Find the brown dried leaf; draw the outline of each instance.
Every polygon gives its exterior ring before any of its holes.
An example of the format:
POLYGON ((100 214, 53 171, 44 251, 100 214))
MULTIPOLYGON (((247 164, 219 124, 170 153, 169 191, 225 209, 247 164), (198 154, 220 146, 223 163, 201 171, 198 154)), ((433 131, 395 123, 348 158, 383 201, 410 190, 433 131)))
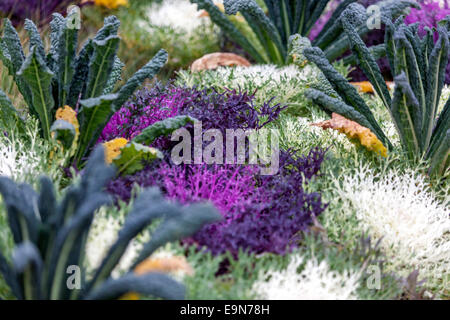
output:
POLYGON ((193 63, 191 67, 191 71, 195 72, 205 70, 215 69, 222 66, 239 66, 248 67, 252 64, 246 59, 233 53, 225 53, 220 52, 208 54, 197 60, 193 63))
POLYGON ((186 260, 185 257, 179 256, 172 256, 174 257, 160 258, 149 258, 140 263, 134 270, 134 273, 141 275, 151 272, 174 273, 181 273, 189 275, 193 275, 194 272, 192 268, 186 260))

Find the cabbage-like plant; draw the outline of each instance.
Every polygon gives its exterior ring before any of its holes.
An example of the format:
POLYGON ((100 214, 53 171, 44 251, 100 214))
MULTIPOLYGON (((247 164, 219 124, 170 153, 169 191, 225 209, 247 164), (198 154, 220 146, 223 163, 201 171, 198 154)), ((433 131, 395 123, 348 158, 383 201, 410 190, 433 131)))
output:
MULTIPOLYGON (((245 36, 211 0, 189 0, 198 5, 198 9, 204 9, 209 13, 211 20, 221 28, 223 32, 239 45, 258 63, 273 63, 283 65, 289 62, 288 48, 289 38, 296 33, 304 37, 307 36, 326 8, 330 0, 263 0, 268 11, 268 16, 261 6, 254 0, 224 0, 225 13, 229 15, 236 15, 239 11, 251 28, 259 42, 259 46, 252 43, 251 37, 245 36), (265 48, 266 52, 258 52, 257 47, 265 48)), ((367 22, 370 17, 363 6, 355 3, 358 0, 344 0, 340 4, 314 41, 313 45, 323 49, 328 59, 332 62, 348 50, 348 43, 342 35, 342 27, 340 21, 340 15, 346 8, 351 8, 354 14, 353 22, 358 33, 364 35, 370 31, 367 22)), ((388 17, 396 17, 403 13, 405 9, 411 6, 418 6, 415 1, 405 0, 385 0, 377 3, 380 9, 380 19, 384 20, 388 17)))
POLYGON ((48 177, 41 178, 41 186, 39 194, 29 184, 17 184, 7 177, 0 177, 0 193, 7 211, 9 225, 15 245, 10 262, 0 253, 0 271, 15 297, 21 299, 115 299, 128 292, 135 292, 168 299, 182 299, 184 295, 184 287, 167 276, 155 273, 140 275, 131 272, 136 266, 163 245, 192 235, 204 225, 218 220, 220 216, 212 205, 202 204, 183 206, 167 202, 157 188, 145 190, 135 201, 134 205, 127 217, 115 243, 111 246, 101 264, 89 280, 81 276, 80 287, 72 289, 67 285, 70 272, 76 266, 82 267, 87 237, 96 211, 100 207, 110 202, 110 196, 103 192, 104 186, 115 173, 113 167, 105 165, 103 147, 98 147, 93 152, 84 170, 79 184, 70 185, 61 201, 57 201, 53 184, 48 177), (145 245, 128 273, 117 279, 111 278, 111 273, 117 265, 131 240, 156 220, 160 221, 151 236, 151 240, 145 245))
MULTIPOLYGON (((146 79, 152 79, 167 61, 167 53, 161 49, 149 63, 137 72, 119 89, 115 90, 116 85, 121 78, 123 64, 116 55, 120 39, 117 35, 120 22, 115 16, 107 17, 103 26, 93 38, 86 41, 77 54, 78 40, 79 12, 74 8, 66 18, 56 12, 51 23, 50 50, 46 54, 43 42, 34 23, 30 20, 25 20, 25 27, 29 35, 29 55, 25 56, 18 34, 9 20, 5 18, 3 36, 0 40, 0 58, 14 79, 30 113, 39 119, 42 136, 47 139, 54 138, 62 142, 65 149, 70 149, 71 157, 78 166, 87 157, 98 139, 104 127, 110 118, 146 79), (66 105, 77 111, 77 114, 62 109, 66 105)), ((0 91, 0 112, 9 114, 10 126, 21 120, 16 116, 11 101, 0 91)))
MULTIPOLYGON (((430 160, 432 173, 443 174, 449 166, 450 138, 450 103, 448 99, 443 110, 438 117, 440 99, 445 79, 446 67, 448 63, 449 43, 448 23, 450 16, 443 20, 437 28, 439 35, 438 41, 434 45, 433 38, 433 30, 427 28, 427 35, 421 39, 418 34, 418 24, 407 25, 403 23, 403 19, 399 18, 395 22, 387 21, 386 25, 385 42, 388 58, 395 82, 395 90, 392 98, 375 60, 351 24, 351 14, 345 11, 341 18, 341 23, 352 49, 358 60, 359 65, 372 84, 376 92, 389 112, 398 132, 403 149, 410 159, 418 157, 430 160)), ((307 96, 328 112, 335 112, 368 128, 382 141, 390 146, 391 144, 378 124, 369 108, 353 86, 340 75, 330 64, 320 48, 308 48, 303 51, 307 59, 315 63, 322 71, 339 97, 327 94, 320 90, 312 89, 307 90, 307 96)))

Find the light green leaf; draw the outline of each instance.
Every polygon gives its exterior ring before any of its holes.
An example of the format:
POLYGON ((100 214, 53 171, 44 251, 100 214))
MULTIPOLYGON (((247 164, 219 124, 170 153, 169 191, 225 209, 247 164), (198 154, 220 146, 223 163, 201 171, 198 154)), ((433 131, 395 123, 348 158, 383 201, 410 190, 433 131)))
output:
POLYGON ((158 150, 154 148, 148 147, 138 143, 132 141, 121 149, 121 155, 112 161, 117 167, 120 174, 125 175, 129 175, 134 173, 143 169, 146 162, 149 162, 158 159, 162 159, 163 157, 162 153, 158 150))
POLYGON ((132 141, 143 144, 148 145, 154 142, 157 138, 162 136, 166 136, 172 133, 178 129, 190 123, 194 123, 197 120, 189 116, 177 116, 170 118, 157 122, 150 126, 144 129, 140 134, 135 137, 132 141))
POLYGON ((92 146, 97 140, 110 117, 113 113, 112 104, 117 98, 117 94, 112 94, 84 100, 80 101, 81 108, 78 114, 78 119, 80 123, 80 142, 77 154, 77 160, 81 162, 81 158, 88 152, 90 146, 92 146))

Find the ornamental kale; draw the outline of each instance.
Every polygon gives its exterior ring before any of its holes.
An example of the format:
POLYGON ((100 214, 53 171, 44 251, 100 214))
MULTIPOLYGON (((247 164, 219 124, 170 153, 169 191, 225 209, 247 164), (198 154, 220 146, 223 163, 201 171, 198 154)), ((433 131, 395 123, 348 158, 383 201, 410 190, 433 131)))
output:
POLYGON ((213 166, 199 165, 172 166, 166 163, 154 164, 131 176, 121 177, 109 184, 108 191, 123 200, 130 200, 131 190, 135 184, 142 187, 159 186, 168 199, 185 204, 189 204, 207 200, 213 203, 224 217, 222 221, 203 228, 190 239, 201 246, 206 246, 214 255, 229 251, 235 255, 242 249, 257 253, 269 252, 284 254, 297 245, 300 231, 308 229, 314 218, 323 212, 327 206, 322 203, 320 193, 308 193, 303 190, 303 183, 306 183, 318 173, 325 154, 323 150, 313 149, 307 156, 299 156, 294 150, 282 151, 280 155, 280 174, 273 176, 259 176, 257 167, 241 165, 217 165, 213 166))
MULTIPOLYGON (((330 0, 292 0, 286 1, 264 0, 268 13, 254 0, 224 0, 225 16, 211 0, 190 0, 198 5, 198 9, 203 9, 207 11, 212 21, 219 26, 227 36, 233 40, 258 63, 272 63, 282 65, 289 63, 288 46, 291 35, 299 34, 303 37, 307 37, 311 30, 326 8, 330 0), (240 13, 252 30, 256 37, 246 37, 230 20, 226 15, 235 15, 240 13), (259 47, 265 48, 266 52, 261 52, 255 49, 259 47), (256 38, 259 44, 252 43, 252 38, 256 38)), ((353 23, 359 34, 366 34, 369 30, 366 24, 367 18, 366 10, 362 6, 352 3, 357 0, 344 0, 338 6, 319 34, 315 37, 314 44, 324 50, 328 59, 333 61, 342 55, 348 48, 348 42, 338 35, 342 32, 339 20, 340 14, 347 8, 351 8, 354 13, 353 23)), ((394 18, 402 14, 404 10, 410 6, 416 6, 415 1, 403 0, 386 0, 378 2, 384 20, 387 16, 394 18)))
MULTIPOLYGON (((308 194, 303 189, 303 183, 307 183, 319 170, 325 154, 323 150, 315 149, 308 155, 303 157, 292 151, 281 151, 280 160, 280 173, 276 176, 257 176, 259 168, 249 165, 217 165, 195 164, 177 166, 172 163, 168 154, 162 161, 149 163, 144 169, 131 175, 122 176, 108 184, 108 191, 119 199, 126 201, 131 199, 133 186, 147 187, 154 186, 160 187, 168 199, 185 204, 208 200, 218 208, 224 218, 222 222, 203 229, 190 240, 208 247, 213 253, 218 254, 228 250, 237 255, 239 248, 255 252, 269 252, 284 253, 296 244, 299 231, 307 229, 313 218, 325 210, 319 194, 308 194)), ((164 117, 184 114, 202 121, 202 130, 218 129, 223 133, 228 129, 259 129, 277 118, 283 108, 278 105, 272 106, 270 101, 255 109, 253 102, 254 97, 245 93, 229 90, 224 93, 218 93, 213 90, 198 90, 194 88, 178 88, 170 86, 164 87, 158 86, 140 91, 113 116, 112 121, 103 132, 104 139, 139 136, 146 125, 163 120, 164 117)))
MULTIPOLYGON (((419 0, 420 6, 422 8, 411 8, 411 12, 406 16, 405 21, 406 24, 410 24, 419 23, 419 28, 418 33, 421 38, 426 35, 425 27, 433 28, 437 28, 437 22, 445 18, 450 12, 450 5, 448 0, 441 1, 435 0, 419 0)), ((383 25, 380 30, 371 30, 363 39, 368 47, 380 45, 384 43, 385 29, 383 25)), ((377 61, 377 62, 384 77, 392 77, 387 58, 383 57, 377 61)), ((350 75, 354 81, 359 81, 367 79, 361 69, 358 69, 351 73, 350 75)), ((377 2, 377 0, 360 0, 358 1, 366 7, 377 2)), ((446 74, 446 84, 450 84, 450 65, 447 65, 446 74)), ((438 41, 438 33, 434 31, 434 42, 438 41)))
MULTIPOLYGON (((2 38, 0 38, 0 58, 14 80, 28 107, 30 113, 39 119, 41 135, 46 139, 57 139, 69 153, 69 159, 74 161, 77 166, 81 165, 92 149, 109 119, 147 78, 152 79, 167 61, 167 52, 162 50, 120 88, 115 90, 117 83, 120 79, 123 65, 116 54, 119 44, 118 29, 121 22, 114 16, 105 18, 105 23, 93 39, 88 39, 77 55, 79 11, 73 9, 66 18, 57 13, 52 16, 50 40, 52 46, 47 54, 37 27, 31 20, 25 20, 25 28, 29 34, 29 55, 25 56, 19 37, 10 20, 6 19, 2 38)), ((0 90, 0 108, 15 114, 15 110, 10 100, 0 90)), ((19 117, 10 117, 14 123, 8 125, 24 125, 19 117)))
POLYGON ((84 275, 79 275, 81 288, 70 290, 68 278, 73 266, 82 266, 86 241, 96 210, 110 202, 110 196, 103 192, 104 185, 114 176, 114 167, 105 165, 103 147, 98 147, 93 153, 84 170, 79 184, 70 185, 61 201, 57 201, 53 183, 47 177, 41 178, 41 189, 39 193, 27 184, 17 184, 7 177, 0 177, 0 190, 8 215, 8 222, 16 245, 10 260, 0 254, 0 271, 17 299, 35 300, 48 299, 55 300, 68 299, 73 300, 82 299, 93 300, 116 299, 128 292, 136 292, 166 299, 182 299, 184 295, 184 287, 165 275, 156 273, 147 273, 139 276, 133 272, 135 267, 163 245, 192 235, 204 225, 219 220, 220 216, 211 205, 201 204, 182 206, 166 202, 158 189, 150 189, 141 193, 127 217, 117 239, 105 256, 100 266, 88 281, 84 275), (118 279, 113 279, 110 274, 119 262, 130 242, 151 224, 160 221, 153 233, 150 241, 146 244, 128 272, 118 279))
MULTIPOLYGON (((440 22, 437 29, 439 36, 437 43, 433 43, 433 31, 427 27, 427 35, 421 39, 418 34, 418 25, 405 25, 400 18, 394 23, 387 21, 385 39, 388 59, 393 72, 396 85, 393 99, 391 96, 373 56, 355 31, 350 21, 351 15, 346 12, 340 17, 343 27, 361 68, 369 79, 383 103, 390 113, 399 135, 403 149, 410 159, 422 158, 429 159, 431 164, 430 173, 443 175, 449 167, 450 139, 450 99, 446 103, 443 111, 439 114, 438 108, 445 79, 445 70, 448 63, 449 49, 449 40, 448 36, 449 18, 440 22)), ((383 142, 392 147, 364 100, 359 96, 355 88, 351 85, 330 65, 323 52, 318 48, 307 48, 304 52, 305 56, 319 67, 327 78, 340 98, 329 95, 321 90, 311 89, 307 90, 307 96, 328 112, 335 112, 368 128, 383 142)))
POLYGON ((260 106, 254 106, 254 95, 234 90, 227 90, 223 93, 219 93, 214 90, 190 88, 179 88, 171 85, 165 86, 158 85, 149 89, 145 88, 137 92, 119 111, 114 114, 102 133, 100 142, 120 137, 130 139, 140 134, 146 127, 164 119, 178 115, 184 115, 192 117, 202 122, 203 130, 218 129, 224 134, 226 129, 259 129, 268 123, 274 121, 284 108, 278 104, 272 105, 271 100, 260 106))

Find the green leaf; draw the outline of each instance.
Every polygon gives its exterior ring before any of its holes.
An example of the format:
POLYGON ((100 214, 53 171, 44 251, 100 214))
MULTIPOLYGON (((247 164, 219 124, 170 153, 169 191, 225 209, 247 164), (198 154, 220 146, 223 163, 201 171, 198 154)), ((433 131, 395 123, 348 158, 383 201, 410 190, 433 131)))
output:
MULTIPOLYGON (((365 127, 369 129, 376 135, 376 131, 369 122, 364 115, 360 113, 350 106, 346 104, 340 99, 331 97, 320 91, 315 89, 307 89, 305 93, 306 97, 311 100, 322 108, 330 113, 335 113, 339 114, 348 119, 356 122, 365 127)), ((380 137, 376 136, 382 141, 380 137)))
POLYGON ((100 41, 104 40, 109 37, 117 35, 119 27, 120 27, 120 20, 115 16, 109 16, 104 19, 104 25, 97 33, 94 39, 96 41, 100 41))
POLYGON ((8 51, 8 49, 6 45, 3 40, 3 39, 0 38, 0 59, 3 63, 4 65, 7 69, 10 76, 15 76, 14 68, 12 62, 11 57, 8 51))
MULTIPOLYGON (((321 48, 326 51, 332 51, 332 45, 336 40, 340 38, 343 32, 343 27, 341 21, 342 13, 329 28, 322 31, 322 35, 314 40, 313 45, 321 48)), ((351 20, 350 20, 355 28, 358 28, 358 32, 362 32, 360 26, 364 24, 367 20, 366 9, 361 5, 357 3, 350 3, 344 11, 348 16, 351 16, 351 20)), ((348 43, 343 43, 344 48, 348 48, 348 43)), ((337 41, 340 43, 343 41, 337 41)))
POLYGON ((138 143, 132 141, 121 149, 121 153, 113 162, 117 167, 120 174, 125 175, 129 175, 141 170, 144 169, 145 164, 157 159, 162 159, 163 157, 162 153, 158 150, 154 148, 148 147, 138 143))
POLYGON ((35 215, 35 204, 37 201, 38 196, 28 184, 17 185, 9 178, 0 176, 0 193, 3 197, 3 202, 6 208, 8 215, 8 221, 14 241, 18 243, 29 241, 35 242, 37 238, 40 224, 35 215))
POLYGON ((114 101, 113 108, 115 112, 123 105, 139 86, 143 83, 145 79, 151 79, 157 74, 167 61, 168 55, 165 50, 160 50, 147 64, 134 74, 118 92, 118 97, 116 101, 114 101))
POLYGON ((14 73, 19 71, 25 59, 25 55, 23 51, 19 36, 17 32, 14 28, 10 20, 8 19, 4 19, 3 40, 8 50, 9 57, 11 58, 12 65, 14 73))
POLYGON ((332 15, 325 25, 324 26, 321 31, 315 39, 316 42, 317 40, 317 44, 315 41, 314 45, 317 46, 322 47, 318 44, 322 41, 319 40, 322 38, 326 31, 330 29, 334 25, 340 25, 339 18, 344 10, 351 4, 357 1, 358 0, 346 0, 342 2, 341 2, 337 8, 333 11, 332 15))
POLYGON ((58 231, 55 241, 49 266, 49 274, 53 276, 49 281, 49 299, 54 300, 60 300, 65 294, 68 289, 66 285, 66 273, 72 251, 81 249, 77 245, 79 242, 88 231, 93 219, 94 212, 102 206, 110 203, 110 196, 103 194, 97 194, 94 196, 90 197, 83 202, 63 228, 58 231))
POLYGON ((52 20, 50 23, 50 27, 51 31, 50 36, 50 44, 51 44, 49 52, 47 56, 47 60, 49 68, 55 73, 56 62, 58 59, 58 53, 59 43, 61 36, 61 31, 66 23, 65 18, 61 14, 57 13, 52 13, 52 20))
POLYGON ((54 75, 46 65, 43 57, 38 54, 36 47, 33 47, 29 55, 23 64, 17 75, 23 78, 26 82, 31 91, 32 102, 32 106, 38 115, 39 117, 44 138, 50 139, 50 124, 52 120, 51 117, 54 106, 54 102, 53 98, 51 85, 53 76, 54 75))
POLYGON ((10 130, 18 126, 21 128, 24 126, 24 121, 19 115, 16 109, 15 109, 7 95, 0 89, 0 130, 3 128, 10 130))
POLYGON ((152 234, 151 239, 144 247, 132 267, 134 269, 137 265, 148 257, 160 247, 167 243, 179 240, 191 236, 201 229, 205 225, 219 221, 223 218, 212 204, 198 203, 182 208, 182 213, 170 215, 169 214, 165 215, 164 219, 152 234))
POLYGON ((224 5, 226 14, 233 15, 240 11, 243 15, 246 14, 253 18, 253 25, 257 24, 260 30, 266 32, 268 36, 278 49, 282 57, 286 57, 287 51, 287 43, 283 43, 276 27, 257 3, 253 0, 225 0, 224 5))
POLYGON ((118 94, 111 94, 79 101, 81 107, 78 116, 80 124, 80 142, 78 147, 77 160, 81 161, 82 157, 88 152, 89 147, 96 143, 103 129, 113 112, 112 105, 114 101, 118 98, 118 94))
MULTIPOLYGON (((369 52, 369 53, 376 61, 384 57, 386 57, 386 46, 385 44, 382 44, 378 45, 374 45, 368 48, 369 52)), ((352 54, 342 59, 343 63, 347 65, 356 65, 358 62, 356 54, 352 54)))
MULTIPOLYGON (((307 48, 304 50, 304 54, 308 59, 316 64, 328 80, 334 89, 348 106, 352 106, 358 113, 364 116, 369 124, 372 131, 383 142, 387 142, 387 144, 391 146, 377 122, 371 111, 363 99, 359 94, 356 88, 353 86, 337 71, 333 67, 329 62, 320 48, 313 47, 315 48, 307 48)), ((363 123, 359 123, 366 127, 363 123)))
POLYGON ((37 48, 38 54, 42 56, 43 57, 45 57, 45 52, 44 45, 41 38, 37 28, 35 24, 30 20, 29 19, 25 19, 25 24, 24 26, 26 31, 28 31, 30 42, 29 44, 30 48, 35 47, 37 48))
POLYGON ((90 62, 87 83, 87 89, 84 98, 92 98, 100 96, 103 94, 114 64, 115 58, 118 48, 120 38, 118 36, 112 35, 103 40, 94 40, 93 43, 94 51, 90 62))
POLYGON ((194 123, 197 120, 189 116, 183 116, 177 116, 170 118, 165 119, 161 121, 157 122, 150 126, 144 129, 140 134, 133 138, 134 142, 142 144, 149 145, 154 142, 157 138, 171 134, 178 129, 185 126, 190 123, 194 123))
POLYGON ((12 25, 9 19, 4 20, 3 40, 2 42, 7 50, 3 50, 3 55, 7 55, 5 61, 11 75, 13 75, 17 85, 18 90, 19 90, 28 106, 31 113, 39 117, 39 115, 33 105, 31 89, 30 89, 25 81, 17 74, 22 67, 25 60, 25 56, 21 44, 20 39, 18 34, 12 25))
POLYGON ((23 299, 23 295, 19 282, 15 273, 11 266, 9 264, 5 257, 0 252, 0 273, 3 277, 5 281, 8 285, 12 292, 16 297, 17 299, 21 300, 23 299))
POLYGON ((75 71, 75 62, 78 43, 78 30, 67 24, 73 16, 79 14, 75 11, 71 11, 68 17, 65 19, 60 31, 60 38, 58 42, 57 55, 55 71, 58 88, 58 107, 63 107, 69 94, 71 84, 75 71))
POLYGON ((76 134, 76 132, 74 126, 70 123, 66 121, 62 120, 56 120, 53 124, 50 130, 51 130, 54 139, 60 142, 63 146, 64 150, 68 150, 72 147, 76 134))
POLYGON ((446 134, 442 141, 431 158, 431 162, 430 171, 431 174, 443 175, 449 167, 450 142, 450 128, 446 133, 446 134))
POLYGON ((449 47, 449 39, 446 30, 442 28, 438 28, 440 37, 430 55, 429 62, 429 67, 427 71, 428 77, 428 89, 426 95, 426 101, 427 101, 423 125, 423 136, 425 140, 423 144, 427 149, 431 141, 432 130, 433 130, 435 123, 435 119, 437 114, 442 90, 445 83, 446 69, 448 63, 449 47))
POLYGON ((141 232, 157 219, 159 219, 169 213, 178 213, 182 208, 166 201, 158 188, 151 188, 142 191, 135 201, 132 209, 128 215, 120 232, 118 238, 108 251, 100 266, 97 270, 91 281, 86 285, 86 291, 89 291, 98 286, 101 282, 110 277, 112 272, 119 262, 128 247, 129 243, 141 232))
POLYGON ((22 275, 25 299, 30 300, 37 300, 41 299, 40 285, 41 283, 41 273, 43 266, 43 261, 38 249, 32 242, 26 241, 15 247, 12 258, 12 262, 15 274, 22 275))
POLYGON ((450 130, 450 98, 446 103, 443 110, 439 116, 435 127, 433 131, 431 142, 428 152, 427 157, 433 157, 439 147, 445 139, 447 131, 450 130))
POLYGON ((255 59, 259 63, 263 63, 267 62, 263 57, 258 51, 248 40, 233 24, 230 20, 228 20, 227 16, 221 12, 219 8, 210 0, 189 0, 193 3, 197 4, 199 10, 204 9, 209 13, 210 19, 222 29, 225 33, 228 36, 232 39, 255 59))
POLYGON ((69 95, 67 97, 66 104, 74 108, 75 108, 81 96, 83 96, 83 88, 85 92, 86 87, 86 83, 89 72, 89 66, 91 57, 94 49, 93 45, 92 40, 88 40, 80 51, 79 55, 76 60, 74 68, 74 73, 70 87, 69 95))
POLYGON ((309 33, 312 28, 317 22, 323 13, 327 5, 330 1, 331 0, 316 0, 314 9, 311 11, 305 25, 304 32, 305 35, 309 34, 309 33))
POLYGON ((415 132, 419 143, 420 150, 424 150, 427 148, 424 144, 425 140, 423 138, 422 129, 423 123, 426 117, 426 96, 425 85, 422 81, 421 69, 419 65, 420 62, 415 53, 413 46, 406 36, 405 26, 403 26, 398 29, 394 35, 394 39, 396 43, 395 68, 394 75, 396 76, 404 73, 410 87, 419 104, 419 112, 411 113, 413 124, 414 122, 416 128, 421 128, 415 132))
POLYGON ((116 56, 111 74, 106 85, 106 87, 103 93, 103 94, 107 94, 112 93, 114 89, 117 82, 121 80, 121 76, 122 70, 125 65, 125 64, 121 62, 119 58, 116 56))
POLYGON ((415 120, 420 114, 420 106, 404 73, 403 72, 394 79, 396 85, 395 88, 394 97, 392 101, 391 113, 401 139, 403 148, 410 158, 412 158, 421 153, 420 138, 419 136, 420 132, 420 127, 415 120))
POLYGON ((390 109, 391 99, 387 86, 379 68, 373 56, 371 55, 369 50, 357 33, 349 19, 348 11, 345 11, 341 17, 341 21, 344 30, 347 35, 352 51, 357 57, 358 64, 364 72, 373 86, 378 95, 381 99, 388 110, 390 109))

